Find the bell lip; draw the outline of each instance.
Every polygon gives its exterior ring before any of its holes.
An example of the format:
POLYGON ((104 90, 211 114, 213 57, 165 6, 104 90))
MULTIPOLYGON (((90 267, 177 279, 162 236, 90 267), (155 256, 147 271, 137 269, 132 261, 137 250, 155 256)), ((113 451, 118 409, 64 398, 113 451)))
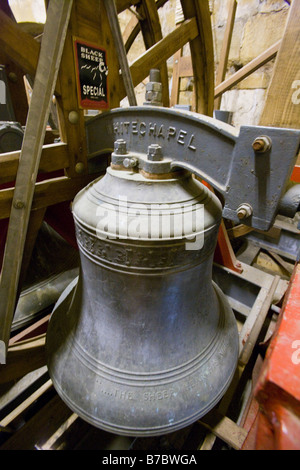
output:
POLYGON ((198 420, 202 418, 210 412, 214 408, 224 395, 228 389, 232 381, 236 371, 237 364, 236 364, 223 387, 213 401, 212 401, 200 412, 179 421, 174 424, 167 425, 149 429, 135 427, 133 428, 117 425, 115 426, 102 420, 95 418, 91 419, 89 414, 85 413, 83 409, 78 406, 69 399, 55 379, 51 378, 53 384, 58 394, 71 410, 88 423, 97 428, 113 434, 128 437, 151 437, 166 435, 181 430, 188 426, 193 424, 198 420))
MULTIPOLYGON (((47 361, 48 371, 53 384, 58 394, 70 409, 85 421, 97 428, 117 435, 124 436, 146 437, 166 435, 184 428, 194 423, 200 419, 213 409, 225 394, 231 383, 235 374, 238 365, 239 349, 239 340, 238 331, 235 318, 231 308, 223 292, 214 281, 211 281, 216 292, 218 299, 222 303, 224 311, 224 315, 232 315, 234 321, 231 326, 231 330, 235 329, 236 331, 234 338, 235 343, 234 350, 232 354, 232 367, 221 389, 207 405, 197 412, 180 420, 175 423, 148 428, 123 426, 118 424, 114 425, 87 413, 80 407, 73 402, 63 390, 59 383, 51 372, 49 357, 47 357, 47 361)), ((73 297, 78 281, 78 277, 72 281, 65 291, 73 297)), ((64 300, 62 300, 63 294, 56 305, 62 304, 64 300)), ((209 359, 210 362, 217 352, 217 348, 215 352, 209 359)), ((68 296, 64 301, 68 302, 68 296)), ((46 352, 47 350, 47 340, 46 342, 46 352)))

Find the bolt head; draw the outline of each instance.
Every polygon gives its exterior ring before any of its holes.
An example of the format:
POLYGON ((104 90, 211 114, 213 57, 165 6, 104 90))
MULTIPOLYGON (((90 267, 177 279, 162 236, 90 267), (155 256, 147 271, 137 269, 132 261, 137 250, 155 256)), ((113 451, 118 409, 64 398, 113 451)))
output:
POLYGON ((139 161, 135 158, 125 158, 123 162, 123 166, 126 168, 132 168, 136 166, 138 162, 139 161))
POLYGON ((8 75, 9 80, 13 82, 14 83, 16 83, 18 81, 18 77, 17 77, 16 73, 12 72, 11 71, 8 75))
POLYGON ((16 200, 14 203, 14 207, 17 209, 23 209, 25 206, 24 202, 20 200, 16 200))
POLYGON ((70 123, 76 125, 74 124, 78 124, 80 117, 79 118, 79 113, 76 111, 70 111, 69 115, 68 116, 69 121, 70 123))
POLYGON ((160 145, 156 144, 153 144, 148 147, 148 155, 147 153, 148 160, 153 161, 161 161, 163 158, 162 148, 160 145))
POLYGON ((75 172, 78 174, 82 174, 84 171, 85 167, 83 162, 78 162, 75 166, 75 172))

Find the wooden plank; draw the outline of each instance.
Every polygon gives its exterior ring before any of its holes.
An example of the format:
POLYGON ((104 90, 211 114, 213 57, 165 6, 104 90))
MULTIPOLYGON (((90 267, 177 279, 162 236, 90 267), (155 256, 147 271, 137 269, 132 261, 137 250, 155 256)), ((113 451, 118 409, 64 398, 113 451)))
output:
POLYGON ((8 413, 19 404, 21 400, 25 400, 32 392, 32 391, 37 389, 39 386, 47 381, 49 377, 47 370, 47 366, 46 365, 26 375, 13 383, 0 385, 1 394, 0 395, 0 408, 1 418, 5 418, 5 408, 7 413, 8 413))
MULTIPOLYGON (((0 11, 0 43, 2 51, 5 54, 21 69, 26 73, 33 77, 35 76, 37 66, 40 52, 40 45, 32 36, 21 29, 19 25, 1 10, 0 11)), ((59 86, 55 86, 55 93, 59 95, 60 91, 59 86)))
POLYGON ((118 56, 123 81, 130 106, 137 106, 137 101, 133 84, 130 70, 122 35, 120 25, 117 14, 115 3, 108 0, 104 0, 104 6, 105 6, 109 22, 118 56))
POLYGON ((247 430, 239 426, 233 421, 227 417, 222 415, 218 410, 213 410, 204 417, 204 418, 199 421, 203 425, 215 435, 225 442, 231 447, 236 450, 240 450, 247 436, 247 430))
POLYGON ((49 314, 44 317, 15 335, 11 337, 9 342, 9 346, 11 346, 21 341, 23 341, 29 339, 33 337, 39 336, 38 332, 41 330, 45 330, 47 329, 47 325, 50 318, 51 314, 49 314))
MULTIPOLYGON (((69 153, 67 144, 63 143, 56 144, 43 145, 39 168, 39 173, 46 173, 66 168, 69 166, 69 153)), ((20 150, 15 152, 9 152, 0 155, 0 184, 16 180, 21 152, 20 150)))
POLYGON ((292 274, 294 270, 294 264, 289 263, 287 262, 280 256, 276 253, 271 250, 268 250, 268 252, 275 261, 286 271, 290 274, 292 274))
POLYGON ((0 383, 7 383, 16 380, 37 369, 46 365, 45 346, 45 335, 41 335, 33 339, 18 343, 8 348, 8 351, 5 365, 0 365, 1 372, 0 377, 0 383))
POLYGON ((134 42, 140 31, 140 24, 138 19, 137 16, 133 15, 130 20, 127 24, 123 32, 123 39, 125 47, 126 53, 128 53, 131 47, 134 42))
POLYGON ((0 293, 2 301, 0 308, 0 363, 5 363, 7 348, 15 306, 18 282, 21 268, 21 264, 33 195, 48 118, 59 66, 72 5, 72 1, 64 1, 52 0, 49 5, 35 81, 22 148, 8 230, 0 283, 0 293))
MULTIPOLYGON (((131 47, 139 33, 141 29, 139 21, 137 17, 138 16, 137 14, 133 14, 133 15, 126 27, 123 33, 123 38, 125 45, 126 52, 128 53, 131 47)), ((164 4, 169 0, 156 0, 156 5, 157 9, 158 9, 164 6, 164 4)))
POLYGON ((53 447, 59 440, 69 429, 78 419, 78 415, 74 413, 55 431, 55 433, 51 436, 50 436, 48 440, 42 445, 42 449, 45 450, 51 450, 53 447))
POLYGON ((180 59, 180 77, 192 77, 193 75, 193 70, 192 66, 191 57, 189 56, 181 56, 180 59))
POLYGON ((138 4, 140 0, 115 0, 117 11, 119 13, 120 13, 125 10, 129 8, 134 5, 138 4))
POLYGON ((295 128, 299 129, 300 123, 300 92, 300 72, 299 68, 300 58, 300 0, 294 0, 291 4, 284 34, 276 59, 271 81, 268 90, 264 108, 260 120, 260 125, 267 126, 295 128))
MULTIPOLYGON (((156 68, 170 57, 174 55, 176 51, 189 41, 195 38, 198 34, 198 28, 196 18, 191 18, 186 21, 164 38, 149 49, 143 54, 132 64, 130 68, 134 86, 136 86, 144 79, 148 76, 151 68, 156 68)), ((120 92, 120 99, 123 99, 126 95, 125 89, 121 79, 119 82, 120 92)))
POLYGON ((62 401, 57 394, 22 427, 17 431, 0 447, 0 450, 32 450, 41 449, 43 445, 68 418, 72 415, 72 412, 62 401))
MULTIPOLYGON (((172 91, 171 89, 170 105, 171 107, 175 106, 178 103, 179 97, 180 73, 180 64, 182 51, 178 50, 174 56, 173 70, 172 91)), ((191 60, 189 57, 190 61, 190 65, 191 64, 191 60)))
POLYGON ((190 40, 190 47, 193 67, 195 104, 195 111, 209 116, 213 116, 214 104, 214 88, 215 72, 214 51, 212 30, 210 10, 208 0, 181 0, 182 10, 186 19, 196 17, 199 34, 190 40))
POLYGON ((275 275, 269 288, 266 290, 262 288, 251 311, 246 320, 240 333, 240 349, 239 364, 246 365, 249 360, 258 338, 260 332, 272 303, 280 280, 280 276, 275 275))
MULTIPOLYGON (((96 175, 89 175, 78 178, 71 178, 65 177, 55 178, 36 183, 32 203, 32 210, 40 209, 66 201, 71 201, 79 191, 92 181, 96 179, 96 175)), ((0 219, 8 218, 10 214, 14 192, 14 188, 11 188, 0 191, 0 219)))
POLYGON ((84 111, 79 108, 77 93, 76 74, 76 68, 73 47, 73 38, 79 35, 78 31, 76 3, 74 1, 72 9, 64 46, 58 77, 58 82, 62 93, 56 98, 59 130, 61 141, 68 144, 70 159, 70 165, 66 172, 67 176, 76 177, 76 165, 79 164, 80 172, 87 173, 87 148, 85 132, 84 117, 84 111))
MULTIPOLYGON (((237 0, 230 0, 228 8, 228 16, 224 36, 222 44, 222 48, 220 57, 220 61, 217 69, 216 82, 216 86, 223 82, 225 78, 226 74, 230 49, 235 20, 237 5, 237 0)), ((215 99, 215 104, 214 108, 219 110, 221 102, 221 96, 215 99)))
POLYGON ((29 34, 22 31, 16 22, 10 18, 0 9, 0 43, 2 51, 14 61, 24 72, 34 76, 36 71, 40 50, 40 44, 32 38, 29 34))
POLYGON ((220 85, 216 85, 214 93, 215 97, 216 98, 220 96, 227 91, 236 85, 255 71, 275 57, 279 49, 282 40, 280 40, 246 65, 237 72, 224 81, 220 85))
POLYGON ((0 421, 0 426, 5 427, 7 426, 21 414, 31 405, 42 395, 48 390, 52 387, 52 381, 48 380, 40 387, 33 393, 28 397, 19 405, 0 421))
POLYGON ((16 307, 21 292, 24 281, 25 281, 32 254, 36 241, 38 234, 45 216, 46 208, 42 208, 35 211, 31 211, 28 223, 27 233, 24 246, 22 261, 19 277, 18 288, 16 296, 16 307))

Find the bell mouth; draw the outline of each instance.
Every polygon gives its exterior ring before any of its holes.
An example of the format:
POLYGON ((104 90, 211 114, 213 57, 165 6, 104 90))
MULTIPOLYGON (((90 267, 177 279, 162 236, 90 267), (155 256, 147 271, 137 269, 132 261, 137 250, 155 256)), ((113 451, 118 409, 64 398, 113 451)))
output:
POLYGON ((46 343, 49 373, 57 392, 70 409, 93 426, 118 435, 131 436, 159 436, 176 431, 192 424, 209 412, 220 400, 230 385, 236 369, 239 345, 235 319, 226 298, 216 284, 212 284, 219 308, 219 320, 217 328, 210 344, 189 362, 164 370, 160 370, 147 374, 146 371, 138 373, 109 367, 87 353, 78 342, 74 319, 74 305, 78 283, 77 277, 63 294, 54 311, 49 323, 46 343))

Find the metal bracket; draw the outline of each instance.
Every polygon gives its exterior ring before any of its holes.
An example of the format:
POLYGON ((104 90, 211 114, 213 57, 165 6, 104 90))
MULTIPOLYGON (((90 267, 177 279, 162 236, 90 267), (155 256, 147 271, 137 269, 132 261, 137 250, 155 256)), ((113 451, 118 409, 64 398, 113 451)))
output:
POLYGON ((181 168, 188 170, 205 180, 224 197, 223 217, 239 223, 242 218, 244 224, 260 230, 269 230, 277 213, 279 204, 295 165, 300 143, 300 130, 250 126, 243 126, 239 130, 221 121, 198 114, 181 110, 150 106, 117 109, 104 113, 89 120, 86 125, 89 158, 113 152, 115 141, 121 139, 126 141, 127 151, 131 152, 135 157, 140 154, 144 162, 149 146, 160 145, 162 154, 161 164, 170 163, 170 170, 181 168))

